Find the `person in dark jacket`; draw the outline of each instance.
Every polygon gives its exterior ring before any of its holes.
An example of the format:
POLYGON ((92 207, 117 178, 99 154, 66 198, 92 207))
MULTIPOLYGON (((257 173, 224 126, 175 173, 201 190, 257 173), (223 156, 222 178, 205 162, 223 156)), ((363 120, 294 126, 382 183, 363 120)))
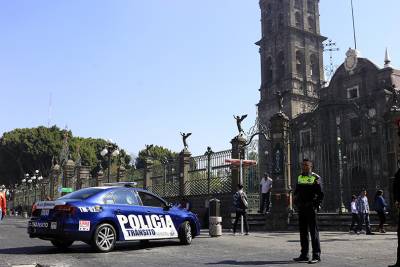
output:
MULTIPOLYGON (((400 207, 400 167, 396 172, 393 184, 393 200, 395 201, 395 205, 398 207, 400 207)), ((398 243, 397 250, 397 256, 396 263, 393 265, 389 265, 389 267, 400 267, 400 217, 399 215, 399 220, 397 230, 398 243)))
POLYGON ((386 221, 386 214, 387 204, 383 196, 383 192, 382 190, 378 190, 376 193, 375 198, 375 210, 377 213, 380 221, 379 228, 380 233, 385 233, 384 226, 384 225, 386 221))
POLYGON ((298 211, 301 248, 301 255, 293 260, 297 262, 307 262, 311 264, 317 263, 321 261, 320 256, 321 251, 320 247, 319 232, 317 222, 317 211, 318 211, 324 196, 320 184, 318 176, 313 174, 312 169, 312 163, 309 159, 304 159, 302 165, 302 173, 299 175, 294 193, 294 203, 298 211), (312 258, 309 262, 308 252, 309 254, 309 232, 311 237, 312 251, 312 258))
POLYGON ((243 215, 243 219, 245 231, 245 235, 249 235, 249 227, 247 219, 247 213, 246 209, 248 208, 248 202, 246 193, 243 190, 243 185, 239 184, 237 186, 237 192, 234 194, 233 199, 233 205, 235 209, 236 213, 236 217, 233 226, 233 232, 234 236, 236 233, 237 225, 239 220, 243 215))

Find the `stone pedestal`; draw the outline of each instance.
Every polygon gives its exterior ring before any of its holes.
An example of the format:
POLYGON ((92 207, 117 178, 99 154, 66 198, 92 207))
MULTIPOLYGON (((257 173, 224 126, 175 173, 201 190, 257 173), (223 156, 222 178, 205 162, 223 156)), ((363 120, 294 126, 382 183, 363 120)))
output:
POLYGON ((186 148, 180 152, 179 157, 179 194, 182 198, 185 194, 185 187, 186 183, 189 179, 190 161, 191 156, 191 152, 189 151, 186 148))
MULTIPOLYGON (((231 140, 232 147, 231 158, 234 159, 244 159, 245 157, 245 152, 244 147, 246 143, 246 139, 241 135, 238 135, 231 140)), ((240 169, 239 167, 232 167, 231 176, 232 174, 232 179, 231 192, 236 192, 237 188, 237 186, 240 182, 240 169)), ((242 185, 244 181, 241 181, 242 185)))
POLYGON ((290 170, 290 154, 289 131, 289 118, 284 113, 280 112, 274 115, 271 119, 271 149, 272 147, 271 155, 272 163, 271 176, 273 180, 273 187, 271 197, 271 213, 267 220, 267 229, 279 230, 283 230, 287 228, 289 221, 289 217, 292 211, 291 177, 290 170))

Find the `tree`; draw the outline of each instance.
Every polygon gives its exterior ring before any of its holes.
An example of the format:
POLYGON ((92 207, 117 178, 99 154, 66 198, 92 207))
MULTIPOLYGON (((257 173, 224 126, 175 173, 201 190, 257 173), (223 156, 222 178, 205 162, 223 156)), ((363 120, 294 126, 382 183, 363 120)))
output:
MULTIPOLYGON (((68 135, 68 146, 69 156, 75 161, 80 154, 81 165, 92 167, 92 173, 99 160, 103 162, 103 166, 107 166, 108 162, 100 155, 100 151, 106 146, 107 141, 101 139, 74 137, 71 131, 60 130, 56 125, 49 128, 41 126, 36 128, 32 128, 16 129, 12 131, 4 133, 0 140, 0 183, 9 184, 19 183, 25 173, 31 173, 36 169, 40 170, 42 176, 47 176, 50 172, 53 159, 59 159, 63 144, 64 137, 68 135)), ((122 149, 119 159, 125 162, 130 162, 130 156, 122 149)), ((114 157, 113 162, 117 161, 114 157)))
MULTIPOLYGON (((152 146, 149 150, 150 156, 151 158, 155 164, 160 163, 161 163, 166 159, 173 160, 177 160, 178 156, 177 152, 173 152, 170 150, 161 146, 152 146)), ((146 163, 147 153, 146 149, 142 149, 139 153, 135 163, 136 168, 139 169, 144 168, 146 163)))

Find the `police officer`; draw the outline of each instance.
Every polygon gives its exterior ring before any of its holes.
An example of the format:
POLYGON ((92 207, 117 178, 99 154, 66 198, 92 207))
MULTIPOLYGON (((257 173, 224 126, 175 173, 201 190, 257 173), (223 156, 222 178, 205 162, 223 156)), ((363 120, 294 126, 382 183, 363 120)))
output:
POLYGON ((320 246, 319 233, 317 223, 317 211, 323 199, 323 193, 321 189, 319 176, 315 175, 312 171, 312 163, 309 159, 304 159, 302 165, 302 173, 298 177, 296 187, 294 193, 294 203, 298 209, 301 251, 301 255, 293 260, 297 262, 307 262, 311 264, 320 262, 320 255, 321 251, 320 246), (309 250, 309 234, 310 231, 312 248, 312 258, 310 261, 308 256, 309 250))

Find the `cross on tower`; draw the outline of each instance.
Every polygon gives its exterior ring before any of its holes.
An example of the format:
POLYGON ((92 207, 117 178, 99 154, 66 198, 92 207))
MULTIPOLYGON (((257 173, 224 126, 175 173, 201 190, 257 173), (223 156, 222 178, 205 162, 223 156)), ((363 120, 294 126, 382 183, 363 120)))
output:
POLYGON ((334 73, 336 66, 334 66, 333 59, 333 52, 336 52, 340 50, 336 45, 337 44, 330 39, 329 39, 327 43, 323 44, 324 48, 324 52, 329 52, 330 57, 330 61, 329 66, 325 66, 325 69, 328 82, 329 81, 334 73))

